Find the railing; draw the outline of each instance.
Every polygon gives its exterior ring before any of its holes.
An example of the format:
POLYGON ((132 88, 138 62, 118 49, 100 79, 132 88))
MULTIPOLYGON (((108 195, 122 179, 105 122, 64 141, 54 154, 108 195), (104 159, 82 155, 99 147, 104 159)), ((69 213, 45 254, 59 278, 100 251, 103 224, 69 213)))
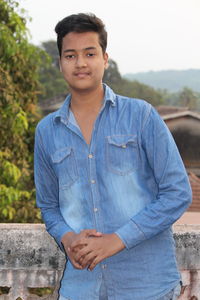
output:
MULTIPOLYGON (((1 289, 5 293, 0 295, 0 300, 40 300, 44 299, 49 300, 56 300, 60 281, 65 263, 65 259, 64 255, 59 249, 54 240, 46 233, 44 225, 40 224, 0 224, 0 285, 1 289), (45 291, 52 291, 52 293, 44 295, 40 297, 36 288, 45 289, 45 291)), ((181 271, 184 288, 180 300, 200 300, 200 225, 177 225, 173 227, 177 248, 177 258, 179 267, 181 271)))

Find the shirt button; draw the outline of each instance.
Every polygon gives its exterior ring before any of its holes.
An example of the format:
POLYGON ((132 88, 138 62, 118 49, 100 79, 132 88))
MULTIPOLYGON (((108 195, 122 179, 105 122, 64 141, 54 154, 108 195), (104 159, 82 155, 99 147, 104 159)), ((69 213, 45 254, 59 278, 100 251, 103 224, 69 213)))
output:
POLYGON ((98 208, 94 208, 94 212, 97 212, 98 210, 98 208))
POLYGON ((107 267, 106 263, 105 265, 104 263, 102 266, 102 269, 106 269, 107 267))
POLYGON ((126 145, 122 145, 122 148, 126 148, 126 145))
POLYGON ((89 153, 88 158, 92 159, 90 158, 93 158, 93 156, 94 155, 90 154, 89 153))
POLYGON ((95 180, 91 180, 91 183, 94 184, 97 182, 95 180))

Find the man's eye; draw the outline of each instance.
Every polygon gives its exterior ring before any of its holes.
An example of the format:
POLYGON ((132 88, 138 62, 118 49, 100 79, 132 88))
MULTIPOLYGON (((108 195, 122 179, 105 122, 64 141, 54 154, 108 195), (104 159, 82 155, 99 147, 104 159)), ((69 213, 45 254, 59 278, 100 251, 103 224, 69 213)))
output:
POLYGON ((71 59, 75 58, 75 55, 68 55, 64 57, 67 59, 71 59))
POLYGON ((87 53, 87 56, 90 57, 95 56, 95 54, 93 53, 87 53))

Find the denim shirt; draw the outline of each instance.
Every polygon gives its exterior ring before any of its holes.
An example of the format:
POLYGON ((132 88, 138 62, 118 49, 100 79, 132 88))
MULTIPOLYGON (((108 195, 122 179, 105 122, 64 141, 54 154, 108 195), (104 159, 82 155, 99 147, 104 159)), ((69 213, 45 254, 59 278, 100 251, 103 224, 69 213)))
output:
POLYGON ((69 108, 71 95, 68 95, 62 107, 57 111, 45 117, 37 126, 35 145, 35 179, 37 195, 37 204, 41 211, 47 230, 62 248, 61 239, 64 234, 70 231, 79 232, 84 229, 93 229, 105 233, 116 233, 126 246, 124 250, 98 264, 92 272, 86 270, 76 270, 68 260, 61 283, 60 294, 71 300, 98 300, 100 287, 103 280, 108 288, 108 300, 157 300, 176 286, 180 279, 180 275, 177 269, 173 236, 171 226, 183 213, 191 203, 191 190, 185 169, 174 141, 166 125, 152 106, 145 101, 116 95, 108 86, 104 85, 105 94, 103 106, 96 120, 93 130, 90 145, 86 144, 82 134, 69 108))

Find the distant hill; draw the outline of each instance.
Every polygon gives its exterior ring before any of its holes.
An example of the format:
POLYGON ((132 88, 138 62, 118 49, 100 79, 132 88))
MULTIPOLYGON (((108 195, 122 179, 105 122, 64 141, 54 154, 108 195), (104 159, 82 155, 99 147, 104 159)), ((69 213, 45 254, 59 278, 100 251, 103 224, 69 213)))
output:
POLYGON ((186 70, 173 70, 153 71, 137 73, 129 73, 124 75, 123 77, 130 80, 135 80, 153 87, 157 89, 166 89, 170 91, 171 92, 176 92, 180 90, 184 87, 188 87, 197 92, 200 92, 200 69, 190 69, 186 70))

